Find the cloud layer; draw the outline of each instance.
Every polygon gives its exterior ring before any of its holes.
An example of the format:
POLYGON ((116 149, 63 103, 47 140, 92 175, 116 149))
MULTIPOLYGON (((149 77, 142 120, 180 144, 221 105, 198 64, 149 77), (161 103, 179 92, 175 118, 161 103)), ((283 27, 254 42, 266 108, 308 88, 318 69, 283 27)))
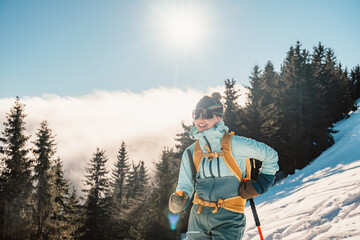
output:
MULTIPOLYGON (((164 88, 150 89, 141 93, 123 92, 96 91, 92 94, 78 97, 62 97, 55 95, 45 95, 41 97, 25 97, 20 100, 25 106, 27 134, 31 135, 31 140, 34 141, 36 132, 43 120, 47 120, 51 129, 56 136, 55 140, 57 144, 57 154, 63 161, 66 174, 74 185, 81 189, 84 178, 85 168, 89 160, 98 147, 105 150, 108 158, 108 171, 113 168, 117 153, 122 141, 126 142, 130 160, 136 162, 143 159, 149 168, 153 168, 153 162, 158 160, 164 147, 174 147, 176 134, 182 132, 181 120, 188 124, 192 124, 191 113, 198 100, 204 95, 215 91, 224 92, 224 87, 209 88, 208 92, 203 92, 192 89, 164 88)), ((7 114, 14 103, 14 99, 4 98, 0 100, 0 121, 5 123, 7 114)), ((242 86, 238 86, 242 94, 240 102, 245 102, 245 91, 242 86)), ((0 129, 2 132, 4 127, 1 123, 0 129)))

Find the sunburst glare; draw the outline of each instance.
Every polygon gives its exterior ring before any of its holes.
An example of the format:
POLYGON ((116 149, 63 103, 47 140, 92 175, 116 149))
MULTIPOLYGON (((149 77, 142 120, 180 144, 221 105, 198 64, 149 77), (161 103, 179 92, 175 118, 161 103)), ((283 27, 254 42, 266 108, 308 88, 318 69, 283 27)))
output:
POLYGON ((200 47, 206 37, 207 33, 207 27, 206 18, 204 13, 201 8, 196 8, 193 6, 186 6, 183 5, 179 6, 163 6, 156 19, 155 25, 158 32, 157 36, 160 36, 163 43, 168 47, 174 50, 184 51, 185 50, 192 50, 196 48, 200 47))

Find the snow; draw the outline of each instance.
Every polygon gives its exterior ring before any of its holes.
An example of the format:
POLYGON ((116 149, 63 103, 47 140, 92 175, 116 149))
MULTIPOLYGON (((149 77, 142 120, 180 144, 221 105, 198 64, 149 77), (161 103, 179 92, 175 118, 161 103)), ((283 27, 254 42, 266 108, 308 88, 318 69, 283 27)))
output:
MULTIPOLYGON (((351 113, 349 118, 336 123, 334 128, 340 132, 334 134, 335 144, 324 152, 308 166, 276 184, 264 194, 254 199, 261 224, 264 240, 274 239, 291 240, 297 239, 306 240, 330 240, 339 239, 360 240, 360 234, 360 114, 360 110, 351 113)), ((247 225, 243 239, 247 240, 260 238, 254 222, 250 206, 246 206, 245 212, 247 219, 247 225)))

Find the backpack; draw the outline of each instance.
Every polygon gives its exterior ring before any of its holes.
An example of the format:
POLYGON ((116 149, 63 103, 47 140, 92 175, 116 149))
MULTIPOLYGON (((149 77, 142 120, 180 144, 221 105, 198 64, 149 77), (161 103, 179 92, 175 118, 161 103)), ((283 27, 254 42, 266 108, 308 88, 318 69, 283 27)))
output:
MULTIPOLYGON (((199 170, 201 161, 203 157, 207 157, 210 162, 213 158, 222 157, 228 167, 234 175, 240 182, 251 179, 252 166, 256 166, 254 159, 247 158, 245 159, 246 165, 246 177, 244 180, 242 177, 242 173, 233 156, 231 152, 231 140, 235 133, 231 132, 232 133, 224 133, 221 142, 221 153, 210 152, 210 147, 206 145, 204 146, 208 152, 206 153, 203 152, 200 146, 199 140, 195 142, 193 155, 188 148, 188 157, 192 168, 193 176, 193 184, 195 184, 196 179, 196 175, 199 170)), ((242 213, 244 212, 244 208, 246 203, 246 199, 241 198, 240 196, 224 199, 225 200, 220 199, 216 202, 211 202, 200 199, 196 192, 193 201, 194 204, 200 204, 198 211, 200 215, 204 206, 210 207, 214 207, 213 213, 217 212, 218 208, 224 208, 231 211, 242 213)))

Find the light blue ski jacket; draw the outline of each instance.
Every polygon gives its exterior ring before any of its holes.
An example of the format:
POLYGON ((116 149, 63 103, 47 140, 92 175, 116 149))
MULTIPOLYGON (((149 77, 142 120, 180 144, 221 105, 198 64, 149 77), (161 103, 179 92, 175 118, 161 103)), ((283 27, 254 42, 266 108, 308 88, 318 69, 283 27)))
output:
MULTIPOLYGON (((270 175, 275 175, 279 168, 278 163, 278 155, 276 151, 263 143, 248 138, 237 136, 233 136, 231 143, 231 151, 244 177, 246 173, 246 167, 245 158, 254 158, 263 162, 259 173, 270 175)), ((194 126, 190 133, 190 137, 195 140, 199 140, 200 145, 203 152, 207 152, 205 145, 209 146, 212 152, 221 152, 221 139, 224 133, 229 130, 222 119, 216 126, 200 133, 194 126)), ((197 174, 197 178, 219 177, 234 176, 230 169, 227 166, 223 158, 219 157, 209 161, 205 158, 202 159, 199 170, 197 174)), ((176 191, 181 190, 185 192, 191 197, 194 191, 191 166, 187 154, 187 149, 189 149, 193 155, 194 145, 193 144, 187 148, 183 154, 180 169, 178 183, 176 191)))

